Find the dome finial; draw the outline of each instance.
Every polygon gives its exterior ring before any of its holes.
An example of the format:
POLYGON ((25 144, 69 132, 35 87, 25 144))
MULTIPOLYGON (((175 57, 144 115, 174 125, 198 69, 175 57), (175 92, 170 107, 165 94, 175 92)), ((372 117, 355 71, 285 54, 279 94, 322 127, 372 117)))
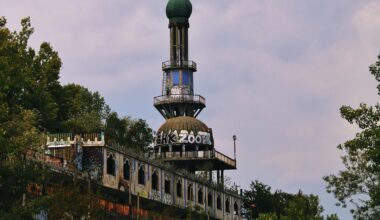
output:
POLYGON ((191 0, 169 0, 169 1, 166 7, 166 14, 169 19, 172 20, 172 19, 177 20, 189 20, 187 19, 191 16, 192 10, 192 5, 190 1, 191 0))

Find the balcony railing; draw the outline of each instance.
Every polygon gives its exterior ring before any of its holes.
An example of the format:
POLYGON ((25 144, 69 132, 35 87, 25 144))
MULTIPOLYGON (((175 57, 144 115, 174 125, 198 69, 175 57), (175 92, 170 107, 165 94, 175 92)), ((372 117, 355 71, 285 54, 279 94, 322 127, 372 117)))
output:
POLYGON ((236 167, 236 160, 234 160, 227 156, 217 151, 214 151, 214 154, 215 158, 216 158, 221 161, 225 162, 225 163, 230 165, 236 167))
POLYGON ((83 146, 103 146, 105 143, 104 137, 104 133, 102 131, 101 133, 97 133, 77 134, 77 135, 70 133, 47 134, 47 138, 46 145, 50 148, 59 148, 68 147, 77 143, 79 143, 83 146))
POLYGON ((162 68, 164 71, 170 68, 182 68, 180 67, 192 69, 194 71, 198 70, 197 69, 197 65, 194 61, 188 60, 184 61, 170 60, 162 63, 162 68))
POLYGON ((236 167, 236 160, 233 159, 215 150, 211 150, 207 151, 197 151, 177 152, 164 152, 156 156, 161 157, 164 159, 212 159, 216 159, 229 165, 229 166, 236 167))
POLYGON ((154 97, 154 105, 167 103, 180 102, 186 102, 199 103, 205 105, 206 103, 206 102, 205 98, 199 95, 188 95, 172 94, 174 95, 160 96, 154 97))

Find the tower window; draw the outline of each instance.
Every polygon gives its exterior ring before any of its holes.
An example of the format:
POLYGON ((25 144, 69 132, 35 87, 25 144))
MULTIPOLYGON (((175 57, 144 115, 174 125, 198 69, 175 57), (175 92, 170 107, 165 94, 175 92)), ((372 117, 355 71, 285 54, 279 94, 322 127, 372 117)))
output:
POLYGON ((189 184, 187 191, 188 196, 188 200, 193 201, 194 201, 193 189, 193 185, 191 184, 189 184))
POLYGON ((208 199, 207 197, 208 202, 207 200, 208 204, 209 207, 213 207, 213 197, 211 192, 208 193, 208 199))
POLYGON ((153 190, 157 190, 159 189, 158 184, 158 176, 157 171, 154 171, 152 175, 152 188, 153 190))
POLYGON ((107 160, 107 174, 115 176, 115 161, 112 154, 110 154, 107 160))
POLYGON ((144 167, 145 166, 141 165, 138 171, 138 184, 145 185, 145 174, 144 167))
POLYGON ((220 210, 221 210, 221 202, 222 204, 221 199, 219 195, 217 198, 217 209, 220 210))
POLYGON ((203 190, 201 187, 198 191, 198 202, 199 204, 203 204, 203 190))
POLYGON ((174 70, 172 73, 172 85, 175 86, 179 86, 180 82, 179 77, 179 72, 178 70, 174 70))
POLYGON ((189 85, 189 75, 190 73, 188 71, 184 70, 182 72, 182 84, 185 85, 189 85))
POLYGON ((171 194, 171 181, 169 179, 165 179, 164 185, 165 193, 167 194, 171 194))
POLYGON ((190 81, 190 89, 192 92, 194 88, 193 87, 193 74, 191 74, 189 75, 190 81))
POLYGON ((225 209, 227 213, 230 213, 230 204, 229 199, 226 199, 225 204, 225 209))
POLYGON ((124 180, 130 180, 130 167, 128 159, 124 164, 123 169, 123 176, 124 180))
POLYGON ((176 186, 177 197, 182 197, 182 184, 181 180, 178 180, 176 186))

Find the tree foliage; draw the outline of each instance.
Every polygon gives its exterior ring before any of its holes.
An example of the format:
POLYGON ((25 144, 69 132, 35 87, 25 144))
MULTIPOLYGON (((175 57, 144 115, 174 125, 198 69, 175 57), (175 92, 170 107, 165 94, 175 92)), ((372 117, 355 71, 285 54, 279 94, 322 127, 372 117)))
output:
POLYGON ((109 111, 108 106, 98 92, 92 93, 88 89, 78 85, 72 84, 62 86, 59 81, 59 75, 62 64, 57 52, 55 52, 49 43, 43 42, 40 47, 38 52, 28 46, 28 41, 34 30, 31 26, 30 19, 26 18, 21 21, 22 28, 20 32, 11 32, 6 26, 6 19, 1 17, 0 22, 0 113, 0 121, 4 121, 17 114, 23 109, 33 110, 38 118, 38 123, 37 127, 41 130, 52 132, 72 131, 89 132, 100 131, 109 111))
POLYGON ((40 49, 38 53, 28 46, 28 40, 34 30, 31 26, 29 17, 22 20, 22 30, 19 32, 12 32, 5 26, 6 22, 5 18, 1 18, 0 25, 0 104, 1 119, 4 120, 17 114, 23 109, 28 109, 33 110, 38 113, 40 127, 48 129, 52 127, 56 122, 59 107, 58 98, 61 87, 58 81, 59 77, 59 71, 61 67, 61 62, 57 52, 53 50, 51 46, 45 42, 41 44, 40 49))
MULTIPOLYGON (((246 217, 263 220, 291 220, 296 219, 319 220, 326 219, 322 216, 323 208, 319 203, 319 199, 318 196, 312 194, 308 195, 303 193, 301 190, 296 194, 292 194, 277 190, 272 193, 270 186, 256 180, 250 184, 250 189, 244 191, 243 202, 244 213, 246 217)), ((327 219, 334 219, 335 215, 327 216, 327 219)))
MULTIPOLYGON (((44 136, 42 131, 57 131, 64 121, 62 115, 65 111, 60 111, 63 103, 62 97, 65 90, 59 83, 59 73, 61 66, 61 61, 56 51, 47 43, 42 43, 38 53, 28 46, 28 41, 34 30, 31 26, 29 17, 21 21, 22 29, 18 32, 11 32, 6 26, 6 20, 2 17, 0 21, 0 219, 33 219, 33 215, 42 210, 49 211, 47 204, 52 204, 57 199, 58 193, 51 195, 42 194, 37 199, 34 194, 35 190, 30 190, 31 185, 43 186, 46 182, 48 171, 43 165, 36 161, 43 157, 44 136)), ((76 206, 83 205, 87 207, 87 204, 77 202, 76 206)), ((71 193, 70 189, 66 189, 65 193, 71 193)), ((100 97, 98 94, 91 95, 100 97)), ((69 120, 72 116, 65 118, 69 120)))
MULTIPOLYGON (((23 204, 23 196, 25 199, 27 185, 31 182, 39 182, 43 172, 40 165, 35 163, 31 160, 27 160, 27 157, 36 157, 41 148, 42 137, 38 131, 34 126, 35 122, 35 114, 30 111, 22 111, 19 115, 6 122, 0 124, 0 206, 0 218, 15 214, 13 210, 18 210, 23 204)), ((25 211, 18 214, 24 215, 25 211)), ((15 218, 5 218, 8 219, 17 219, 15 218)))
POLYGON ((146 151, 149 146, 153 140, 153 130, 149 126, 145 120, 139 119, 134 119, 130 117, 124 117, 120 118, 116 112, 112 112, 107 118, 106 123, 105 134, 109 144, 117 144, 140 151, 146 151))
MULTIPOLYGON (((82 185, 74 182, 68 187, 63 184, 55 186, 56 190, 50 193, 45 190, 50 183, 51 172, 39 162, 44 155, 45 132, 73 132, 77 133, 96 132, 106 129, 105 122, 111 120, 110 110, 103 97, 97 92, 93 92, 82 86, 74 84, 60 85, 59 76, 62 63, 57 51, 55 51, 49 43, 43 42, 40 46, 38 53, 28 45, 28 41, 34 30, 31 26, 29 17, 21 20, 21 31, 11 31, 6 26, 6 21, 5 17, 0 17, 0 219, 34 219, 33 215, 43 211, 48 213, 50 219, 78 219, 84 215, 88 219, 103 219, 99 208, 96 194, 82 189, 82 185), (42 191, 29 187, 36 186, 42 187, 42 191)), ((151 135, 152 131, 144 120, 138 119, 124 118, 120 120, 124 126, 112 128, 111 123, 107 125, 107 129, 117 131, 116 139, 132 147, 145 147, 152 139, 151 135)))
MULTIPOLYGON (((346 170, 341 171, 337 174, 324 177, 324 179, 327 183, 327 191, 334 194, 338 201, 338 205, 346 207, 349 202, 354 207, 351 211, 355 219, 380 219, 380 128, 380 105, 370 106, 366 104, 362 103, 357 109, 347 106, 342 106, 340 110, 341 116, 351 124, 356 124, 360 130, 353 139, 339 145, 338 149, 345 151, 345 155, 341 158, 346 170)), ((369 68, 371 73, 379 83, 377 87, 380 95, 380 54, 377 61, 369 68)))
POLYGON ((74 133, 79 132, 79 133, 90 132, 98 132, 104 129, 104 122, 108 116, 110 109, 108 105, 105 102, 104 98, 97 92, 91 92, 86 88, 82 86, 74 84, 69 84, 62 87, 62 96, 60 104, 60 129, 74 133))

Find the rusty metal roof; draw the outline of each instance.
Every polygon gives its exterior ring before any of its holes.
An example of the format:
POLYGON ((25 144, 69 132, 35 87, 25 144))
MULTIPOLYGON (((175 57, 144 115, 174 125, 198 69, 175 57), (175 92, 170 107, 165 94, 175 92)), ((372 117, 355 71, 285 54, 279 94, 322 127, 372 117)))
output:
POLYGON ((158 129, 157 134, 161 134, 161 132, 165 133, 169 133, 169 131, 175 131, 180 132, 181 130, 185 130, 189 132, 194 131, 192 132, 197 133, 200 131, 205 132, 209 132, 209 129, 206 124, 205 124, 201 121, 195 118, 187 116, 182 116, 180 117, 170 118, 158 129))

